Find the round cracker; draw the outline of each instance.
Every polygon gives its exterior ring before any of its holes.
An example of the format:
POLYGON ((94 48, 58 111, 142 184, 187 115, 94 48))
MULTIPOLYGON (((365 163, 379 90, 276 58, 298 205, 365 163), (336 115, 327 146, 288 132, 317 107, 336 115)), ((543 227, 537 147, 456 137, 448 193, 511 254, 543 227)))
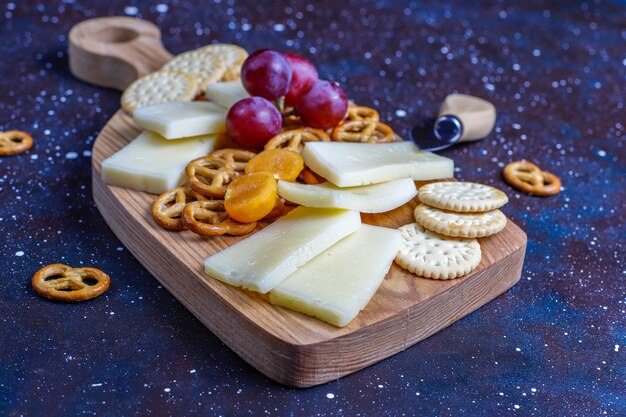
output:
POLYGON ((419 204, 414 211, 416 221, 425 228, 447 236, 471 238, 488 236, 499 232, 506 226, 506 216, 499 210, 493 210, 488 212, 476 213, 457 213, 444 211, 424 204, 419 204))
POLYGON ((227 68, 222 58, 218 55, 210 52, 196 50, 183 53, 175 57, 162 67, 163 70, 175 70, 183 72, 195 78, 197 83, 198 93, 203 90, 208 83, 219 81, 223 75, 227 68))
POLYGON ((209 44, 196 50, 199 51, 209 52, 220 56, 228 69, 235 66, 241 66, 248 56, 248 52, 243 48, 237 45, 231 44, 209 44))
POLYGON ((451 279, 460 277, 470 272, 479 265, 481 258, 481 249, 476 239, 453 238, 442 236, 425 229, 417 223, 413 223, 398 228, 401 233, 402 245, 395 260, 400 266, 417 275, 433 279, 451 279))
POLYGON ((135 110, 144 106, 166 102, 183 101, 190 101, 195 97, 197 89, 197 85, 194 78, 180 71, 162 70, 147 75, 138 79, 128 86, 124 92, 121 99, 121 107, 130 114, 135 110))
POLYGON ((508 196, 498 189, 487 185, 469 182, 464 182, 450 181, 448 182, 438 182, 427 184, 421 187, 418 192, 420 201, 430 206, 446 210, 461 212, 484 212, 500 208, 508 202, 508 196))

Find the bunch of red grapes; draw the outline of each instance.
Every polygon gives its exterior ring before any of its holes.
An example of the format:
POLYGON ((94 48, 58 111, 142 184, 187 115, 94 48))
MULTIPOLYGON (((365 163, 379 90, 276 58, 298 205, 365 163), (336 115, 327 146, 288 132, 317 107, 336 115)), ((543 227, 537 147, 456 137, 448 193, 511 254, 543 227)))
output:
POLYGON ((310 61, 295 53, 280 53, 273 50, 263 49, 255 52, 249 56, 242 66, 241 75, 242 82, 251 97, 238 101, 227 114, 226 125, 228 133, 235 141, 244 146, 254 148, 260 148, 270 139, 282 130, 282 116, 276 105, 284 100, 284 106, 293 107, 305 125, 316 128, 327 129, 334 127, 344 119, 348 105, 348 100, 342 88, 335 83, 319 79, 318 72, 310 61))

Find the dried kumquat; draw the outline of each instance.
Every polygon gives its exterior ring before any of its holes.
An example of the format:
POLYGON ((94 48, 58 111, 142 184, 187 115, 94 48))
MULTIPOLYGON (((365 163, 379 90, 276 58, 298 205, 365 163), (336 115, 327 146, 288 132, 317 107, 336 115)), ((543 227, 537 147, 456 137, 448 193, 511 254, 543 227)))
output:
POLYGON ((268 215, 273 209, 275 205, 277 197, 277 181, 271 173, 265 172, 256 172, 244 175, 236 178, 228 185, 225 196, 224 204, 226 211, 234 220, 244 223, 249 223, 257 221, 268 215))
POLYGON ((245 168, 246 174, 258 172, 266 172, 270 173, 277 179, 289 181, 294 181, 298 176, 304 167, 303 157, 298 153, 287 149, 278 148, 280 149, 268 149, 261 152, 251 159, 247 164, 245 168))

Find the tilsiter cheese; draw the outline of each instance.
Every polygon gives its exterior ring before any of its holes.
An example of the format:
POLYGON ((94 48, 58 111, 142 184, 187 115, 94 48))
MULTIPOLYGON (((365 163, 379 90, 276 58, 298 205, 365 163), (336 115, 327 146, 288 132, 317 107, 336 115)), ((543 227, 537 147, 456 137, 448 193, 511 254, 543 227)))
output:
POLYGON ((339 327, 348 325, 371 299, 386 275, 401 245, 400 231, 393 229, 363 224, 360 229, 340 241, 301 267, 272 290, 269 295, 271 303, 313 316, 339 327))
POLYGON ((204 101, 197 101, 193 102, 171 102, 156 104, 139 108, 133 112, 133 119, 138 126, 144 129, 155 132, 167 139, 177 139, 209 134, 215 134, 225 132, 225 126, 226 110, 216 104, 204 101))
POLYGON ((358 229, 361 224, 360 215, 356 211, 336 209, 320 209, 304 207, 298 207, 257 233, 210 257, 205 260, 205 273, 219 280, 235 286, 240 286, 257 292, 266 293, 308 261, 344 237, 358 229))
POLYGON ((174 141, 169 141, 154 133, 146 131, 142 133, 136 138, 123 148, 102 162, 102 179, 108 184, 140 191, 160 194, 181 184, 184 179, 184 168, 190 160, 206 155, 213 150, 214 142, 214 136, 200 136, 174 141))
POLYGON ((209 83, 205 89, 204 93, 206 98, 212 102, 228 110, 238 101, 245 98, 250 97, 249 93, 245 90, 241 80, 227 82, 209 83))
POLYGON ((451 159, 428 152, 420 152, 413 142, 403 141, 379 144, 339 142, 307 142, 302 154, 305 164, 311 169, 332 183, 340 187, 358 186, 378 183, 403 178, 410 177, 417 181, 421 181, 453 177, 453 171, 454 165, 451 159))
POLYGON ((343 208, 356 210, 365 213, 380 213, 394 209, 404 204, 417 195, 415 183, 411 177, 397 180, 365 186, 340 188, 328 182, 320 184, 311 185, 279 180, 278 187, 278 192, 280 196, 294 203, 309 207, 343 208))

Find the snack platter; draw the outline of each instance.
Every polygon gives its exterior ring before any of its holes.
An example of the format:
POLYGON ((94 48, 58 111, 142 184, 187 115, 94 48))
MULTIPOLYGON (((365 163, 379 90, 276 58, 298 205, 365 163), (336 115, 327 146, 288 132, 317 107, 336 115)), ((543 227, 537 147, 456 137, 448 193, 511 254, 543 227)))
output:
MULTIPOLYGON (((203 268, 204 260, 243 240, 249 236, 215 236, 206 238, 187 231, 173 232, 156 226, 149 210, 156 195, 105 184, 102 173, 102 162, 124 147, 142 132, 130 115, 121 109, 107 123, 97 138, 93 148, 92 169, 93 193, 96 204, 109 226, 136 258, 188 309, 206 326, 241 357, 265 375, 285 385, 300 387, 316 385, 356 371, 403 350, 463 317, 513 286, 520 278, 526 247, 526 234, 510 220, 499 233, 478 239, 483 254, 477 268, 460 278, 447 280, 436 280, 421 278, 393 263, 382 283, 367 306, 346 327, 336 327, 304 314, 270 304, 268 295, 229 285, 208 276, 203 268)), ((420 200, 416 197, 407 203, 390 211, 374 214, 361 213, 361 223, 394 229, 415 222, 414 211, 420 200)), ((139 62, 137 77, 158 68, 170 58, 165 56, 158 62, 144 62, 138 57, 127 56, 126 65, 139 62)), ((126 29, 146 22, 123 19, 115 22, 126 29)), ((98 19, 98 27, 108 24, 115 18, 98 19)), ((256 232, 272 223, 260 220, 256 232)), ((158 41, 158 30, 151 32, 152 40, 158 41)), ((119 65, 119 50, 115 55, 115 65, 119 65)), ((117 89, 132 80, 116 83, 117 89)), ((153 47, 162 50, 160 43, 154 41, 153 47)), ((93 61, 92 66, 103 66, 102 62, 93 61)), ((418 187, 426 182, 415 182, 418 187)), ((244 263, 252 260, 240 259, 244 263)))

